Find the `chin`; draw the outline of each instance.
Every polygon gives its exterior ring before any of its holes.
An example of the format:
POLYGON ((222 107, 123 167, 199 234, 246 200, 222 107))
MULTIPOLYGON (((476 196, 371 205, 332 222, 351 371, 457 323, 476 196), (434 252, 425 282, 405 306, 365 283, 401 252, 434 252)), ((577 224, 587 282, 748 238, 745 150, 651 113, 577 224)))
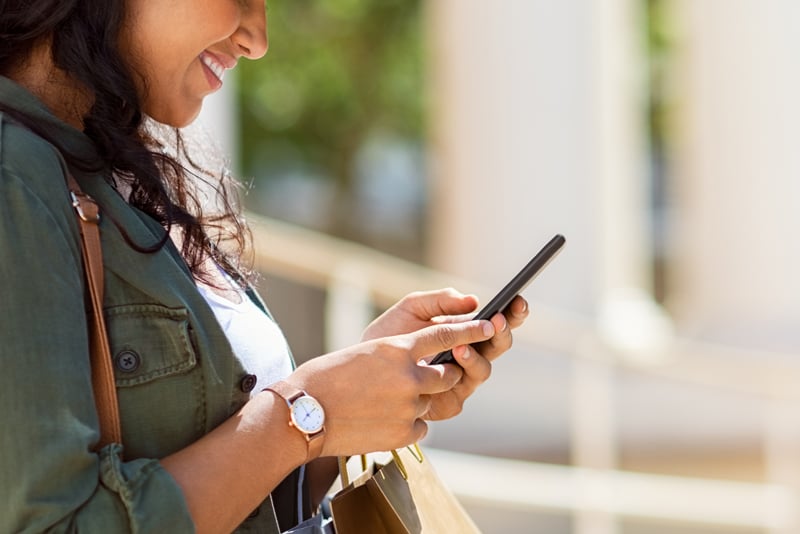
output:
POLYGON ((194 122, 199 115, 199 111, 193 114, 179 117, 173 117, 163 122, 170 126, 177 128, 183 128, 188 126, 194 122))
POLYGON ((190 109, 186 108, 179 110, 175 109, 175 108, 163 110, 155 110, 152 114, 147 113, 152 119, 162 124, 178 128, 183 128, 190 125, 200 115, 200 106, 197 106, 196 109, 190 109))

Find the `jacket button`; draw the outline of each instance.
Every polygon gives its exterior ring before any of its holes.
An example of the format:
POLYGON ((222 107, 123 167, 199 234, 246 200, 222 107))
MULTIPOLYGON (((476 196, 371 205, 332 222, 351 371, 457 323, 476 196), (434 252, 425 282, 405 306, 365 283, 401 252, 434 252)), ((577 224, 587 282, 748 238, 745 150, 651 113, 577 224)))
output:
POLYGON ((116 355, 115 360, 115 365, 119 371, 126 373, 130 373, 136 370, 140 366, 141 360, 140 356, 135 352, 131 350, 123 350, 116 355))
POLYGON ((240 388, 242 392, 246 393, 250 393, 255 388, 257 380, 257 376, 252 374, 247 374, 241 379, 240 384, 240 388))

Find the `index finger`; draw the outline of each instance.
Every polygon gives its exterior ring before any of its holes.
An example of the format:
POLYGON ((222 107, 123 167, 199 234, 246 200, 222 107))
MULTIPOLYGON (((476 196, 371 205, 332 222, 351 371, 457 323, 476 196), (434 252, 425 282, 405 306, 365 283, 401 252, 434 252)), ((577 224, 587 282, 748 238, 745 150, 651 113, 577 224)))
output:
POLYGON ((458 323, 444 323, 426 327, 408 335, 412 345, 409 353, 417 362, 424 358, 452 348, 457 346, 473 344, 490 339, 495 333, 495 329, 491 321, 481 320, 474 320, 458 323))

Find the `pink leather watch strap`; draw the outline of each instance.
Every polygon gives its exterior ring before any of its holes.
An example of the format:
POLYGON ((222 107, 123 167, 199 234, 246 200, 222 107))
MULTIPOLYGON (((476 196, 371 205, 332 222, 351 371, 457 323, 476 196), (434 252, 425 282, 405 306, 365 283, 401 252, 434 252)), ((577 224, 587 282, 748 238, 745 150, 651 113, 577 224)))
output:
MULTIPOLYGON (((293 402, 298 398, 308 394, 303 390, 298 388, 284 381, 279 381, 268 386, 264 389, 272 391, 285 400, 290 410, 293 402)), ((308 444, 308 452, 306 462, 319 457, 321 452, 325 433, 325 426, 321 430, 313 434, 308 434, 298 429, 305 438, 308 444)), ((290 424, 293 426, 290 418, 290 424)))
POLYGON ((266 389, 270 390, 276 393, 286 401, 289 406, 295 400, 306 393, 302 390, 284 381, 278 381, 268 386, 266 389))

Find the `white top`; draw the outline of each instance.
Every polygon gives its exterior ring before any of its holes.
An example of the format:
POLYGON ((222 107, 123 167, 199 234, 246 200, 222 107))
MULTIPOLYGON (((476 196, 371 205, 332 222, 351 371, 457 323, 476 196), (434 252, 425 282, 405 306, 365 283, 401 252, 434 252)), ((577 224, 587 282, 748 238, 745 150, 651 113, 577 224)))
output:
POLYGON ((239 359, 247 372, 257 377, 256 387, 251 391, 251 396, 255 395, 271 384, 288 376, 293 371, 287 342, 278 325, 254 303, 244 291, 237 290, 241 302, 237 303, 219 295, 203 284, 197 284, 199 290, 211 308, 230 343, 234 353, 239 359))

